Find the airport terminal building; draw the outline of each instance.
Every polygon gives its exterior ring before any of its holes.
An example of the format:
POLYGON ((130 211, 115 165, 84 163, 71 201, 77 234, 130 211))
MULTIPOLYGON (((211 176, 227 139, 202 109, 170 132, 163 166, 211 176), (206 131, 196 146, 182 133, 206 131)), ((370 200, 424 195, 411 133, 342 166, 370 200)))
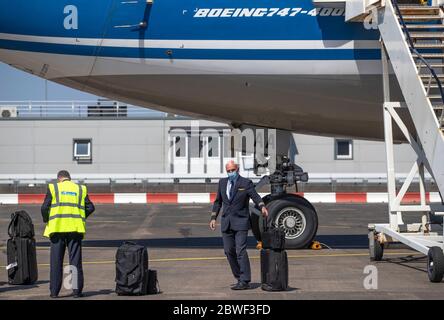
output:
MULTIPOLYGON (((0 181, 1 185, 36 185, 43 184, 53 177, 60 168, 66 169, 85 183, 94 184, 127 184, 174 182, 179 183, 212 183, 224 175, 224 163, 233 157, 239 161, 243 176, 258 179, 252 170, 253 154, 232 151, 229 146, 230 128, 225 124, 176 116, 109 101, 37 102, 1 103, 0 110, 0 181), (197 137, 198 143, 191 142, 197 137), (205 134, 210 130, 212 135, 205 134)), ((353 140, 346 137, 333 138, 294 134, 294 142, 290 154, 295 160, 310 176, 309 184, 328 185, 351 183, 361 188, 366 184, 383 184, 386 174, 385 146, 383 142, 353 140)), ((407 173, 415 156, 407 145, 398 145, 397 162, 398 171, 407 173)))

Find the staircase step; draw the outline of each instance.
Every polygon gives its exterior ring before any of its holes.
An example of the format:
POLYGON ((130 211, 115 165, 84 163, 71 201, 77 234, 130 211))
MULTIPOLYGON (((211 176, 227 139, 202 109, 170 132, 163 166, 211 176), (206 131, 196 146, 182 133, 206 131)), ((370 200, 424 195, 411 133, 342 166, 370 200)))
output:
MULTIPOLYGON (((444 53, 421 53, 421 56, 425 59, 437 59, 444 58, 444 53)), ((414 58, 418 58, 417 54, 415 53, 412 54, 412 55, 414 58)))
MULTIPOLYGON (((429 63, 430 67, 433 68, 444 68, 444 63, 429 63)), ((421 66, 421 70, 428 70, 424 64, 424 62, 421 66)), ((419 68, 420 63, 417 63, 417 67, 419 68)))
POLYGON ((438 94, 434 95, 436 94, 431 94, 427 96, 429 99, 434 99, 434 100, 438 99, 442 100, 442 96, 438 94))
POLYGON ((409 29, 444 29, 444 24, 406 24, 408 30, 409 29))
POLYGON ((444 32, 410 32, 410 37, 416 39, 444 39, 444 32))
POLYGON ((444 19, 439 15, 404 15, 402 16, 404 21, 428 21, 444 19))
MULTIPOLYGON (((430 74, 423 74, 419 76, 422 78, 420 79, 424 80, 428 80, 430 78, 430 74)), ((444 74, 436 74, 439 79, 439 80, 443 80, 444 78, 444 74)), ((432 75, 432 80, 436 79, 433 76, 432 75)))
POLYGON ((439 7, 419 7, 411 6, 409 7, 400 7, 401 14, 404 15, 437 15, 441 12, 439 7))
POLYGON ((420 49, 439 49, 444 48, 444 43, 416 43, 415 46, 415 48, 420 49))

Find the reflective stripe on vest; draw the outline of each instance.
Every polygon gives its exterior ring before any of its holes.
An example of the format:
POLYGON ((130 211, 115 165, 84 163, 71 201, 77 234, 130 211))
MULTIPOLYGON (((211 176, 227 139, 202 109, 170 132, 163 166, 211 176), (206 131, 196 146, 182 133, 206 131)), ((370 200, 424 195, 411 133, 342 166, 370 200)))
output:
POLYGON ((87 194, 86 187, 74 183, 70 181, 64 181, 60 183, 51 184, 49 188, 52 196, 52 201, 50 209, 49 220, 45 230, 44 236, 50 237, 49 236, 54 233, 66 233, 70 232, 85 233, 86 231, 85 224, 86 220, 85 207, 85 199, 87 194))

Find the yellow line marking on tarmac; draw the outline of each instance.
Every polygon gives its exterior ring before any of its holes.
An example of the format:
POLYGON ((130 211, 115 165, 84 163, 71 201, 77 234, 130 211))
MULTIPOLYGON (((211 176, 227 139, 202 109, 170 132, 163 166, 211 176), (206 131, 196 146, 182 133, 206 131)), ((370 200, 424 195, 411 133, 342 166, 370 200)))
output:
POLYGON ((95 223, 128 223, 128 221, 119 221, 113 220, 115 221, 108 220, 110 221, 104 220, 91 220, 95 223))
MULTIPOLYGON (((149 260, 150 263, 155 262, 181 262, 206 261, 215 261, 226 260, 226 257, 192 257, 190 258, 171 258, 153 259, 149 260)), ((288 258, 308 258, 331 257, 351 257, 368 256, 368 253, 337 253, 339 254, 303 255, 289 255, 288 258)), ((110 264, 114 264, 115 262, 114 260, 97 261, 83 262, 83 265, 95 265, 110 264)), ((421 253, 411 252, 392 252, 390 253, 384 253, 385 256, 404 255, 412 256, 413 255, 422 255, 421 253)), ((254 256, 249 258, 255 260, 260 259, 260 256, 254 256)), ((50 266, 50 264, 39 264, 40 267, 50 266)), ((0 268, 6 268, 6 266, 0 266, 0 268)))
POLYGON ((202 225, 207 226, 210 224, 208 223, 193 223, 183 222, 179 222, 175 224, 180 225, 202 225))
POLYGON ((353 227, 349 226, 337 226, 339 225, 333 226, 327 226, 323 225, 325 226, 319 226, 319 228, 329 228, 344 229, 350 229, 353 227))

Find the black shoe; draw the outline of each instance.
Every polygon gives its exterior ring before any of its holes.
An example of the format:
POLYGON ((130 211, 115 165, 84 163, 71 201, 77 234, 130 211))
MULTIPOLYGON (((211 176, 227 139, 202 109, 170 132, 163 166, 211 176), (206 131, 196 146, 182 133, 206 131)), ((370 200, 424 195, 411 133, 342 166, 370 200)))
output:
POLYGON ((249 283, 245 282, 240 282, 242 281, 238 282, 238 284, 230 288, 233 290, 245 290, 250 289, 250 287, 249 283))
POLYGON ((73 297, 76 298, 80 298, 84 297, 84 294, 82 293, 74 293, 73 297))
POLYGON ((54 295, 52 294, 51 293, 50 298, 54 299, 58 298, 58 295, 54 295))

